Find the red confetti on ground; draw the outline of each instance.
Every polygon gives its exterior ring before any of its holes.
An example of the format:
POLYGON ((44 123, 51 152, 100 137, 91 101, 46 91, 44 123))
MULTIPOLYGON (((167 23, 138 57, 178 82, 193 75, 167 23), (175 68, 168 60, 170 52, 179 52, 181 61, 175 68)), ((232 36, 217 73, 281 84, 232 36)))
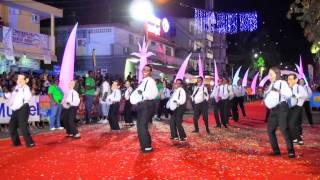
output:
POLYGON ((202 124, 201 134, 190 134, 193 129, 191 118, 186 119, 184 124, 188 137, 188 143, 182 144, 169 140, 169 125, 162 122, 155 122, 151 131, 155 152, 144 154, 140 152, 135 128, 125 129, 120 133, 111 133, 107 125, 97 125, 83 126, 79 129, 83 137, 79 140, 65 139, 63 131, 36 135, 34 137, 37 146, 33 148, 17 147, 11 147, 10 139, 0 140, 0 172, 1 180, 11 179, 30 179, 34 180, 41 179, 78 179, 141 179, 145 178, 152 179, 268 179, 320 179, 320 142, 319 125, 312 128, 308 126, 304 126, 304 146, 296 146, 297 159, 288 159, 282 136, 278 134, 282 155, 278 157, 271 157, 267 155, 271 151, 266 132, 266 124, 264 123, 265 109, 258 101, 247 105, 248 118, 241 118, 239 123, 232 123, 229 129, 216 129, 213 117, 210 113, 210 125, 213 135, 206 135, 202 124))

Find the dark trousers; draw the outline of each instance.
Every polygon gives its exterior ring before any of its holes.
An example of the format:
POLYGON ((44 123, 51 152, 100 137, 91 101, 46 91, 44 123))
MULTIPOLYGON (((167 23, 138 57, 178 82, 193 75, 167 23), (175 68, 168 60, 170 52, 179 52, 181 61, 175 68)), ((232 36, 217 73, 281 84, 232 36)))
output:
POLYGON ((296 106, 295 106, 291 108, 288 115, 289 126, 289 130, 291 138, 291 140, 295 140, 296 139, 300 141, 301 140, 302 130, 302 115, 301 117, 302 111, 302 107, 296 106))
POLYGON ((150 117, 152 120, 153 113, 154 113, 153 109, 155 104, 153 100, 149 100, 141 102, 137 106, 137 129, 139 141, 141 149, 143 149, 151 147, 151 137, 148 130, 148 123, 151 122, 150 117))
POLYGON ((70 134, 75 135, 79 133, 77 127, 76 123, 76 119, 77 107, 76 106, 72 106, 67 109, 65 108, 62 109, 62 120, 64 123, 64 124, 66 131, 66 132, 69 136, 70 134))
POLYGON ((172 112, 172 114, 170 122, 170 126, 171 136, 173 138, 177 138, 179 133, 179 138, 182 139, 186 138, 186 134, 182 125, 183 120, 183 116, 185 109, 185 107, 184 106, 180 106, 172 112))
POLYGON ((278 126, 285 140, 287 147, 288 153, 294 153, 293 143, 292 142, 290 138, 288 125, 288 121, 287 116, 288 118, 289 109, 288 105, 285 103, 281 103, 276 107, 270 110, 270 112, 268 120, 268 134, 271 145, 273 152, 277 153, 280 152, 276 135, 276 128, 277 130, 278 126))
POLYGON ((166 105, 169 99, 163 99, 161 100, 160 100, 158 108, 158 111, 157 116, 160 118, 163 113, 164 113, 164 114, 167 119, 169 115, 169 111, 166 107, 166 105))
POLYGON ((270 111, 267 107, 266 110, 265 122, 267 122, 269 117, 270 111))
POLYGON ((207 101, 203 101, 203 102, 194 105, 194 115, 193 119, 195 130, 195 131, 199 131, 198 122, 198 120, 201 114, 203 117, 203 119, 206 127, 206 131, 209 132, 208 115, 208 105, 207 101))
POLYGON ((305 111, 307 118, 308 121, 310 125, 313 125, 313 120, 310 108, 310 101, 305 101, 303 105, 303 107, 305 111))
POLYGON ((93 104, 93 100, 94 96, 88 95, 86 95, 85 103, 86 113, 86 123, 89 123, 92 117, 91 116, 93 104))
POLYGON ((236 97, 231 100, 230 101, 232 109, 232 117, 234 121, 238 121, 239 120, 238 107, 239 100, 238 97, 236 97))
POLYGON ((125 103, 124 112, 124 117, 125 123, 133 123, 132 114, 132 105, 128 99, 125 103))
POLYGON ((226 99, 225 100, 221 100, 219 105, 220 105, 219 111, 220 109, 220 114, 221 120, 224 126, 225 126, 225 128, 228 123, 228 101, 230 100, 226 99))
POLYGON ((245 118, 246 114, 244 106, 244 98, 245 100, 244 96, 239 96, 241 97, 237 97, 237 102, 240 107, 242 114, 245 118))
POLYGON ((120 130, 120 127, 118 123, 118 118, 120 103, 118 102, 110 105, 109 116, 109 122, 111 130, 120 130))
POLYGON ((225 125, 227 125, 223 123, 221 117, 220 118, 221 114, 220 115, 219 117, 219 113, 221 105, 221 101, 215 102, 217 101, 213 100, 213 110, 216 123, 216 124, 217 127, 221 127, 221 124, 225 125))
POLYGON ((30 109, 28 104, 24 104, 21 108, 15 111, 13 111, 9 124, 9 129, 10 135, 13 145, 19 145, 21 144, 18 132, 18 128, 19 128, 27 145, 33 144, 34 142, 30 134, 28 126, 28 120, 30 112, 30 109))

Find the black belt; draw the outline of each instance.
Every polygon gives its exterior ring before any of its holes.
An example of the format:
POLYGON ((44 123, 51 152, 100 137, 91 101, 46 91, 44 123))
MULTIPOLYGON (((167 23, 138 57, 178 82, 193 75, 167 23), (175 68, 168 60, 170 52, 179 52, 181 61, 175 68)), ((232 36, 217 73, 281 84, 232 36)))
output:
POLYGON ((287 104, 287 102, 285 101, 283 101, 281 102, 273 108, 269 109, 272 110, 274 110, 280 108, 280 106, 287 104))

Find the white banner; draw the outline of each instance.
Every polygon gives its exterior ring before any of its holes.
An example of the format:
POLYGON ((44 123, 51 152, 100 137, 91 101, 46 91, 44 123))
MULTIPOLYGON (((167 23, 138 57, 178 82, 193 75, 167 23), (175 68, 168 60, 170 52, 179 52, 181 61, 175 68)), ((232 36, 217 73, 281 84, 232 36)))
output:
POLYGON ((10 60, 14 60, 13 51, 12 33, 12 28, 6 27, 1 28, 3 29, 3 40, 4 50, 4 54, 6 58, 6 59, 10 60))
MULTIPOLYGON (((29 122, 34 121, 40 121, 40 111, 39 96, 34 96, 30 99, 32 100, 29 102, 30 109, 29 122)), ((0 124, 8 124, 11 116, 12 115, 12 111, 7 105, 7 100, 0 98, 0 124)))

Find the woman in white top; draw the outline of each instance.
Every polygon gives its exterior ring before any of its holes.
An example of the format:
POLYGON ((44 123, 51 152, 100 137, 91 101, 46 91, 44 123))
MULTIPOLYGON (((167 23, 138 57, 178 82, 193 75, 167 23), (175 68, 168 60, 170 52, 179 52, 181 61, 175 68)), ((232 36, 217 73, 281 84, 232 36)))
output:
POLYGON ((280 68, 275 67, 271 67, 268 75, 271 82, 270 88, 266 91, 265 96, 264 102, 267 107, 270 111, 268 119, 268 134, 271 145, 273 152, 269 155, 276 156, 280 156, 280 150, 277 139, 276 135, 276 131, 278 126, 285 140, 287 146, 288 156, 290 158, 294 158, 295 154, 293 144, 290 138, 288 130, 288 122, 287 118, 289 110, 289 106, 287 100, 291 98, 292 92, 288 85, 286 81, 281 80, 280 68))
POLYGON ((11 117, 9 124, 9 130, 10 134, 13 144, 13 146, 20 146, 21 144, 19 136, 17 129, 19 128, 22 133, 23 136, 27 147, 34 147, 35 145, 28 128, 28 120, 30 112, 30 108, 28 103, 31 99, 32 95, 29 86, 27 85, 28 79, 23 74, 19 74, 17 80, 17 85, 14 89, 9 100, 9 106, 12 111, 13 111, 11 117))
POLYGON ((132 117, 132 104, 130 102, 130 96, 133 90, 130 80, 129 82, 128 80, 125 82, 126 90, 124 95, 125 99, 124 116, 124 120, 126 125, 128 126, 132 126, 134 125, 132 117))
POLYGON ((76 117, 77 109, 80 103, 80 98, 78 92, 74 90, 74 89, 76 82, 77 81, 71 81, 69 87, 69 91, 65 102, 63 102, 63 117, 65 128, 66 129, 67 137, 72 137, 76 139, 81 138, 80 134, 78 131, 76 123, 76 117))
POLYGON ((119 131, 120 129, 120 127, 118 123, 118 119, 119 111, 121 96, 120 86, 118 81, 113 81, 112 86, 112 93, 107 97, 107 101, 110 105, 109 116, 109 121, 110 127, 112 131, 119 131))

